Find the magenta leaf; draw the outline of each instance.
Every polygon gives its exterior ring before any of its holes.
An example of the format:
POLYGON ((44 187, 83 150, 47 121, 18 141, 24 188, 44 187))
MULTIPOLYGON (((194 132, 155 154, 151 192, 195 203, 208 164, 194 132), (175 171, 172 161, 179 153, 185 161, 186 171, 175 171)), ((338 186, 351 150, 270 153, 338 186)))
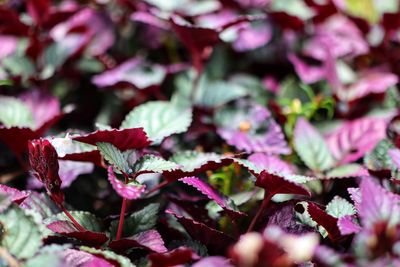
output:
POLYGON ((134 181, 127 184, 126 184, 119 180, 117 178, 113 170, 112 166, 108 167, 108 179, 110 182, 115 191, 122 197, 126 199, 133 200, 139 198, 140 198, 141 194, 145 191, 146 186, 134 181))
POLYGON ((294 174, 294 170, 292 166, 288 163, 280 159, 279 157, 271 155, 268 155, 264 153, 256 153, 249 156, 248 159, 251 162, 260 169, 263 170, 267 170, 271 172, 283 174, 294 174))
POLYGON ((202 259, 191 266, 196 267, 233 267, 233 266, 230 262, 230 260, 224 257, 218 256, 210 256, 202 259))
POLYGON ((366 153, 371 151, 381 139, 385 138, 387 122, 382 119, 365 117, 360 119, 346 122, 334 132, 328 136, 327 141, 329 148, 336 160, 342 164, 354 162, 360 158, 366 153))
POLYGON ((351 215, 347 215, 338 219, 338 227, 342 235, 349 235, 354 233, 358 233, 362 228, 355 222, 355 216, 351 215))
POLYGON ((113 267, 114 265, 106 260, 99 257, 93 255, 87 252, 82 251, 73 249, 67 249, 62 252, 64 259, 68 265, 69 266, 76 266, 95 267, 93 266, 102 267, 113 267))
POLYGON ((129 149, 140 149, 145 147, 149 145, 150 143, 143 128, 130 128, 120 130, 116 129, 108 130, 99 130, 85 135, 77 136, 73 136, 72 139, 81 142, 93 145, 96 145, 96 143, 103 142, 110 143, 122 151, 129 149))
POLYGON ((193 260, 199 259, 199 257, 192 249, 185 247, 180 247, 165 253, 153 253, 148 256, 149 259, 153 267, 163 267, 174 266, 187 263, 193 260))
POLYGON ((240 217, 245 216, 245 214, 239 211, 231 199, 221 194, 220 192, 213 188, 208 184, 200 179, 196 177, 185 177, 178 180, 182 182, 195 188, 202 193, 208 197, 209 199, 214 201, 222 208, 231 216, 234 218, 236 217, 240 217))

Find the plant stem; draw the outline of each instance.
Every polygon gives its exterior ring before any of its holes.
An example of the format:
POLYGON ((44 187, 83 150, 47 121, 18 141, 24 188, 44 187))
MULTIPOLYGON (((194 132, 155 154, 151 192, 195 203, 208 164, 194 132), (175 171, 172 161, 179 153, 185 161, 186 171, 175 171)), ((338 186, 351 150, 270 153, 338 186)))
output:
POLYGON ((120 239, 122 235, 124 220, 126 208, 127 203, 127 199, 125 198, 124 197, 122 202, 120 216, 118 228, 116 237, 116 241, 120 239))
POLYGON ((162 188, 168 184, 170 183, 166 180, 162 182, 161 183, 154 187, 145 194, 148 195, 149 195, 154 192, 162 188))
POLYGON ((252 231, 256 223, 261 215, 268 205, 270 200, 273 197, 271 196, 273 195, 269 194, 265 196, 263 201, 257 213, 253 219, 252 220, 250 224, 248 230, 247 228, 247 233, 252 231))
POLYGON ((195 76, 193 82, 191 96, 191 100, 194 106, 196 98, 198 90, 200 78, 201 78, 202 72, 200 71, 196 71, 195 76))
POLYGON ((63 205, 61 205, 61 208, 64 213, 72 222, 78 230, 82 232, 82 231, 86 231, 86 229, 79 224, 68 211, 68 209, 67 211, 63 205))

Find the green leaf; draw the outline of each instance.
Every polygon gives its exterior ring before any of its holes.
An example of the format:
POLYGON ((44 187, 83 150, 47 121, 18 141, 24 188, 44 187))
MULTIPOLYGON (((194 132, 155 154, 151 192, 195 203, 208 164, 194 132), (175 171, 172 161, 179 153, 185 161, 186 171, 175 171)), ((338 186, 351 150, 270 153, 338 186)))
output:
POLYGON ((12 86, 13 85, 13 81, 11 80, 0 80, 0 86, 12 86))
MULTIPOLYGON (((105 229, 104 228, 103 224, 99 218, 89 212, 83 211, 69 211, 70 213, 73 217, 81 226, 90 231, 97 232, 101 232, 105 229)), ((44 222, 46 224, 52 223, 52 222, 61 220, 70 221, 70 220, 64 213, 60 213, 58 214, 53 216, 46 219, 44 222)))
POLYGON ((15 126, 22 127, 26 127, 33 128, 34 124, 34 119, 33 121, 32 113, 26 105, 20 100, 16 98, 12 97, 6 97, 4 96, 0 98, 0 123, 4 124, 4 126, 9 127, 15 126))
POLYGON ((0 214, 0 223, 1 231, 0 246, 4 247, 12 254, 19 259, 29 258, 35 254, 42 245, 42 238, 44 237, 38 217, 31 210, 29 213, 15 205, 10 206, 4 213, 0 214))
MULTIPOLYGON (((123 227, 123 236, 131 236, 138 233, 149 230, 155 227, 157 219, 157 215, 159 210, 159 204, 150 204, 144 208, 136 212, 135 212, 125 219, 123 227)), ((111 222, 110 229, 110 233, 112 237, 116 237, 117 227, 118 229, 119 220, 115 220, 111 222)))
POLYGON ((132 168, 134 173, 138 174, 143 173, 162 173, 165 171, 169 171, 180 168, 178 167, 180 166, 175 163, 153 155, 146 155, 142 157, 132 166, 132 168))
POLYGON ((358 176, 357 174, 359 174, 365 171, 366 171, 360 164, 352 163, 353 164, 348 164, 337 167, 330 170, 326 173, 325 177, 328 178, 345 178, 349 177, 358 176))
POLYGON ((40 251, 33 257, 27 260, 23 266, 28 267, 40 267, 47 266, 58 267, 62 267, 66 265, 65 263, 64 256, 62 253, 64 250, 68 248, 68 245, 56 245, 52 245, 46 246, 40 249, 40 251))
POLYGON ((128 174, 132 172, 128 164, 127 155, 122 153, 120 150, 110 143, 102 142, 101 142, 96 143, 96 144, 102 156, 112 165, 119 170, 124 172, 128 174))
POLYGON ((47 218, 55 215, 61 212, 61 211, 57 205, 50 199, 48 195, 44 193, 30 192, 29 196, 21 203, 20 207, 27 210, 32 210, 42 217, 40 218, 43 220, 47 218))
POLYGON ((172 103, 163 101, 151 101, 134 108, 125 118, 121 125, 121 129, 143 127, 149 139, 153 141, 154 145, 160 143, 164 138, 174 134, 185 132, 191 124, 192 118, 192 112, 190 108, 173 105, 172 103))
POLYGON ((135 267, 135 265, 127 258, 123 256, 117 254, 111 251, 107 250, 102 250, 84 246, 80 246, 82 247, 78 248, 82 251, 84 251, 94 255, 97 255, 108 260, 114 261, 118 262, 120 267, 135 267))
POLYGON ((14 54, 16 55, 9 56, 5 58, 2 60, 2 64, 6 70, 7 69, 13 76, 21 76, 25 79, 29 78, 31 76, 35 73, 35 67, 33 63, 28 57, 22 55, 18 55, 14 54))
POLYGON ((391 170, 393 167, 393 163, 391 158, 389 154, 388 153, 389 149, 391 149, 395 147, 393 143, 390 140, 386 139, 382 139, 371 152, 366 154, 364 158, 364 163, 366 167, 370 170, 376 171, 387 170, 391 170))
POLYGON ((336 218, 339 218, 348 215, 352 215, 356 214, 356 211, 353 205, 345 199, 338 196, 335 196, 329 203, 326 207, 326 212, 336 218))
POLYGON ((305 164, 311 169, 315 171, 323 171, 328 169, 334 166, 335 161, 323 137, 308 121, 303 118, 299 118, 296 124, 294 132, 294 147, 296 151, 305 164))
POLYGON ((214 153, 206 153, 194 151, 183 151, 175 154, 171 157, 168 159, 180 165, 183 172, 191 172, 199 168, 200 168, 208 162, 212 162, 219 163, 220 161, 228 157, 214 153))
POLYGON ((302 205, 304 208, 304 212, 302 213, 295 211, 295 215, 297 219, 300 223, 304 224, 313 228, 316 228, 324 238, 328 236, 328 232, 325 229, 325 228, 319 225, 318 224, 318 223, 314 221, 308 211, 308 203, 305 201, 301 201, 303 202, 298 202, 297 205, 302 205))

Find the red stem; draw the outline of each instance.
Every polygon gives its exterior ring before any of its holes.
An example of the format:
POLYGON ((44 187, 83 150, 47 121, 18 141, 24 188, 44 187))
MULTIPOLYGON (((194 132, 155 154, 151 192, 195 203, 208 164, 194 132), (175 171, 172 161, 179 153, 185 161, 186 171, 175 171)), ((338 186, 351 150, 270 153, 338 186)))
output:
POLYGON ((270 200, 273 197, 271 196, 273 195, 269 194, 265 196, 261 205, 261 206, 258 211, 254 218, 252 220, 250 224, 248 230, 247 228, 247 233, 252 231, 256 223, 261 215, 268 205, 270 200))
POLYGON ((120 240, 120 239, 122 235, 124 220, 125 214, 127 203, 127 199, 125 198, 124 197, 122 202, 120 216, 118 228, 116 237, 115 241, 120 240))
POLYGON ((145 194, 145 195, 149 195, 154 192, 160 189, 169 184, 169 181, 166 180, 162 182, 161 183, 154 187, 145 194))
POLYGON ((78 230, 82 232, 85 231, 87 230, 79 224, 68 211, 68 209, 67 211, 63 205, 61 205, 61 208, 64 213, 72 222, 78 230))

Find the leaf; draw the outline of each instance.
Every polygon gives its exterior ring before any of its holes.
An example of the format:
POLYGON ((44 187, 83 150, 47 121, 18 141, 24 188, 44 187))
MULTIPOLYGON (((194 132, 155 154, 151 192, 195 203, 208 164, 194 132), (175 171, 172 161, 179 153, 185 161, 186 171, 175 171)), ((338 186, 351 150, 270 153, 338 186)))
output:
POLYGON ((229 214, 233 218, 235 218, 245 216, 245 214, 239 211, 237 207, 234 204, 232 200, 225 196, 205 182, 200 179, 196 177, 185 177, 178 180, 182 182, 195 188, 202 193, 208 197, 209 199, 214 201, 229 214))
POLYGON ((329 149, 322 136, 312 125, 303 118, 299 118, 296 124, 294 131, 294 146, 296 151, 307 166, 311 169, 317 171, 324 171, 334 166, 335 161, 329 150, 329 149))
POLYGON ((195 221, 189 218, 184 217, 174 213, 172 210, 166 210, 165 212, 174 216, 185 229, 193 239, 197 240, 204 244, 208 248, 209 248, 211 253, 216 252, 224 252, 226 248, 230 246, 234 241, 234 239, 228 235, 222 232, 212 228, 200 222, 195 221))
POLYGON ((140 198, 141 194, 145 191, 146 186, 141 184, 140 183, 136 181, 132 181, 127 183, 123 183, 122 181, 118 180, 113 171, 112 167, 111 165, 108 169, 108 179, 110 182, 115 191, 122 197, 126 199, 132 200, 140 198))
POLYGON ((155 230, 149 230, 140 233, 128 238, 124 238, 119 240, 115 240, 109 243, 109 247, 113 250, 117 252, 122 252, 132 248, 143 248, 150 251, 150 252, 154 252, 163 253, 168 251, 166 247, 164 246, 164 242, 160 234, 155 230))
POLYGON ((110 262, 115 266, 126 267, 135 267, 129 259, 125 257, 108 250, 105 250, 97 249, 89 247, 81 246, 79 249, 82 251, 87 252, 91 254, 104 259, 110 262))
POLYGON ((364 177, 360 185, 361 201, 358 207, 358 214, 361 219, 363 226, 371 229, 376 223, 387 222, 389 227, 396 225, 400 222, 400 199, 397 195, 390 192, 378 185, 373 179, 368 177, 364 177))
POLYGON ((92 266, 107 267, 111 267, 115 266, 114 264, 100 257, 97 257, 87 252, 82 251, 73 249, 68 249, 64 250, 63 255, 64 259, 68 265, 69 266, 92 266))
POLYGON ((296 211, 302 214, 306 211, 312 221, 321 226, 325 229, 328 234, 329 238, 333 241, 335 241, 341 238, 341 234, 339 229, 337 225, 337 218, 336 218, 322 210, 318 205, 312 202, 308 201, 300 202, 294 207, 296 211))
POLYGON ((127 174, 131 174, 131 170, 128 164, 127 158, 126 157, 120 150, 110 143, 100 142, 96 143, 96 144, 101 154, 109 163, 110 164, 115 167, 119 170, 127 174))
POLYGON ((345 178, 358 177, 368 175, 368 172, 362 165, 354 163, 352 164, 348 164, 337 167, 330 170, 326 173, 325 177, 329 179, 338 178, 345 178))
POLYGON ((174 162, 165 160, 162 158, 157 156, 151 155, 144 155, 143 157, 139 158, 133 166, 132 165, 133 172, 137 176, 141 174, 148 173, 160 173, 173 171, 178 169, 180 166, 174 162))
POLYGON ((8 197, 14 202, 17 204, 19 204, 25 200, 29 195, 30 194, 26 191, 21 191, 17 189, 7 186, 3 184, 0 184, 0 194, 8 197))
MULTIPOLYGON (((154 228, 157 220, 157 216, 159 209, 159 204, 150 204, 144 208, 131 214, 130 216, 125 218, 122 237, 130 236, 146 231, 150 230, 154 228)), ((119 220, 115 220, 111 222, 110 229, 110 233, 111 237, 115 237, 117 230, 119 220)))
POLYGON ((6 127, 12 127, 14 126, 19 127, 23 127, 34 128, 34 120, 31 112, 27 105, 24 104, 24 102, 16 98, 12 97, 0 96, 0 122, 6 127))
POLYGON ((115 86, 121 83, 128 83, 133 85, 136 89, 142 90, 150 88, 154 86, 159 86, 163 82, 166 75, 166 71, 164 67, 144 61, 142 58, 135 58, 127 60, 114 68, 93 77, 92 81, 96 86, 101 87, 106 87, 115 86))
POLYGON ((392 160, 388 152, 391 149, 395 148, 395 147, 392 142, 387 139, 383 139, 383 140, 379 142, 373 150, 364 157, 364 163, 368 170, 377 171, 386 171, 384 170, 390 171, 392 168, 392 164, 393 166, 392 160))
MULTIPOLYGON (((83 211, 69 211, 73 218, 84 228, 89 231, 96 232, 103 232, 104 228, 103 224, 100 219, 99 219, 94 215, 89 212, 83 211)), ((46 219, 44 224, 48 225, 54 222, 63 221, 65 221, 70 222, 69 218, 63 213, 59 213, 46 219)))
POLYGON ((385 138, 386 134, 386 128, 387 124, 384 119, 370 118, 366 117, 357 120, 346 122, 338 129, 327 138, 327 144, 335 159, 341 163, 340 164, 353 162, 364 156, 365 153, 370 152, 381 139, 385 138))
POLYGON ((12 254, 19 259, 23 259, 31 257, 36 253, 42 244, 42 239, 44 236, 40 227, 37 216, 36 218, 33 212, 28 212, 14 205, 13 205, 4 212, 0 214, 0 221, 2 229, 1 236, 0 245, 8 250, 12 254))
POLYGON ((149 138, 154 144, 158 144, 166 137, 187 131, 192 121, 192 112, 190 108, 176 106, 169 102, 161 101, 151 101, 134 108, 125 118, 121 125, 122 129, 138 127, 143 127, 149 138))
POLYGON ((184 247, 180 247, 165 253, 153 253, 148 256, 149 259, 153 267, 160 267, 175 266, 183 264, 188 263, 193 260, 199 259, 199 256, 190 248, 184 247))
POLYGON ((13 202, 10 196, 8 196, 2 193, 0 193, 0 213, 1 213, 7 209, 12 203, 13 202))
POLYGON ((355 216, 347 215, 343 216, 338 219, 338 227, 342 235, 349 235, 354 233, 358 233, 362 228, 355 222, 355 216))
POLYGON ((20 204, 20 207, 26 210, 31 210, 41 216, 42 220, 57 214, 61 212, 60 208, 49 198, 47 194, 34 192, 30 192, 29 196, 20 204))
POLYGON ((310 192, 307 189, 300 185, 300 183, 304 183, 308 181, 312 180, 312 178, 304 176, 297 175, 283 174, 279 174, 266 171, 262 171, 259 175, 256 176, 257 178, 255 185, 264 189, 267 196, 267 193, 271 197, 276 194, 296 194, 308 196, 311 196, 310 192))
POLYGON ((227 258, 220 256, 210 256, 202 259, 191 266, 196 267, 232 267, 231 260, 227 258))
POLYGON ((288 163, 282 160, 278 157, 272 155, 268 155, 264 153, 256 153, 249 156, 248 160, 260 169, 265 170, 276 173, 281 173, 294 174, 294 170, 292 166, 288 163))
POLYGON ((339 218, 350 215, 355 215, 356 213, 354 206, 345 199, 337 196, 335 196, 328 204, 326 207, 326 212, 330 215, 336 218, 339 218))
POLYGON ((24 266, 35 267, 49 266, 60 267, 65 266, 66 263, 62 254, 62 250, 63 252, 65 250, 67 246, 55 245, 49 245, 41 248, 39 251, 34 257, 30 258, 25 262, 24 266))
POLYGON ((63 220, 58 221, 54 221, 47 224, 47 228, 48 228, 55 233, 63 235, 69 237, 75 238, 89 245, 96 246, 100 246, 105 243, 109 239, 105 233, 100 232, 88 231, 90 230, 81 231, 77 228, 76 228, 74 224, 69 221, 63 220))
POLYGON ((120 150, 124 151, 128 149, 139 149, 147 147, 150 143, 143 128, 130 128, 126 129, 117 130, 119 129, 105 130, 99 130, 85 135, 77 136, 73 136, 72 139, 81 142, 93 145, 95 145, 100 142, 110 143, 120 150))
POLYGON ((168 179, 172 181, 185 176, 190 176, 198 174, 204 172, 208 170, 214 170, 230 164, 233 162, 233 157, 225 156, 214 153, 206 153, 194 151, 182 151, 175 154, 168 160, 174 162, 180 166, 180 168, 163 174, 168 179))

